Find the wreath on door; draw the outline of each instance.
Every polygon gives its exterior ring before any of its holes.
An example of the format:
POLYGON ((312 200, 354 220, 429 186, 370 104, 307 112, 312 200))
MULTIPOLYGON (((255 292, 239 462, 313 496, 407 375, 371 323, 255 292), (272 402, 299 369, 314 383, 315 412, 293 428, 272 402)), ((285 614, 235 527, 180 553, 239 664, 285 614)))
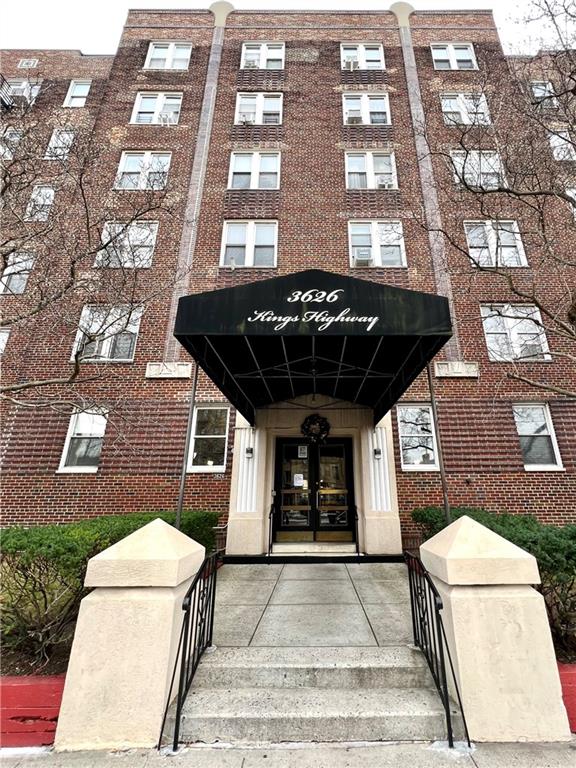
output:
POLYGON ((326 418, 318 414, 312 414, 305 419, 301 426, 301 433, 313 443, 317 443, 324 442, 330 431, 330 424, 326 418))

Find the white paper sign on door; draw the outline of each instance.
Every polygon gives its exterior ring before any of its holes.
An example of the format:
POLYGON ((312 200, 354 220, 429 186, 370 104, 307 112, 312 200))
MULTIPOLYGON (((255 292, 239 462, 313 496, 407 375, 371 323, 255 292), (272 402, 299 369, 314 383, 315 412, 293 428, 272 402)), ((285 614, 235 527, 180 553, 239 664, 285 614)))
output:
POLYGON ((304 475, 302 474, 294 474, 293 477, 293 487, 303 487, 304 485, 304 475))

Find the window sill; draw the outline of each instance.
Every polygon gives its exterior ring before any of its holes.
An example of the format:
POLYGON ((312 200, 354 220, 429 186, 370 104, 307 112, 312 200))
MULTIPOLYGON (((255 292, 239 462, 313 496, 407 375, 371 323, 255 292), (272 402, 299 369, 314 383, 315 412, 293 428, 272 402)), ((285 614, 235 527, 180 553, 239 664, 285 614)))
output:
POLYGON ((354 188, 346 187, 346 192, 365 192, 369 191, 370 192, 374 191, 381 192, 386 192, 399 191, 399 187, 397 184, 396 186, 384 187, 386 188, 380 187, 376 187, 354 188))
POLYGON ((270 187, 266 187, 262 188, 258 187, 243 188, 227 187, 226 190, 228 192, 260 192, 275 191, 279 191, 280 187, 278 186, 274 188, 270 187))
POLYGON ((488 358, 489 363, 512 364, 520 364, 524 365, 529 364, 548 364, 553 362, 552 356, 542 359, 534 359, 534 360, 511 358, 512 359, 500 359, 488 358))
POLYGON ((277 264, 271 265, 265 266, 267 265, 224 265, 220 264, 219 267, 221 269, 233 271, 237 270, 258 269, 264 269, 266 270, 277 269, 277 264))
POLYGON ((162 68, 147 67, 143 67, 142 70, 144 72, 148 71, 159 72, 169 71, 170 72, 180 72, 185 73, 189 71, 189 64, 185 69, 181 68, 161 67, 162 68))
POLYGON ((440 472, 439 467, 434 465, 429 466, 423 465, 416 465, 414 466, 402 466, 402 471, 409 472, 440 472))
POLYGON ((565 468, 561 465, 524 465, 524 470, 527 472, 566 472, 565 468))
POLYGON ((95 474, 99 471, 99 467, 62 467, 56 470, 56 474, 95 474))
MULTIPOLYGON (((134 359, 114 359, 104 358, 94 359, 88 358, 86 359, 80 359, 80 365, 93 364, 102 364, 100 363, 109 364, 130 364, 134 362, 134 359)), ((76 358, 72 357, 69 362, 71 363, 75 363, 75 359, 76 358)))
POLYGON ((407 269, 407 264, 389 265, 381 265, 377 264, 369 265, 358 266, 354 264, 350 264, 351 269, 360 270, 367 269, 365 270, 384 269, 407 269))
POLYGON ((179 125, 179 122, 175 123, 165 123, 159 122, 143 123, 139 123, 131 120, 128 124, 132 126, 149 127, 175 127, 179 125))
POLYGON ((222 466, 218 466, 214 467, 187 467, 187 474, 225 474, 226 468, 222 466))

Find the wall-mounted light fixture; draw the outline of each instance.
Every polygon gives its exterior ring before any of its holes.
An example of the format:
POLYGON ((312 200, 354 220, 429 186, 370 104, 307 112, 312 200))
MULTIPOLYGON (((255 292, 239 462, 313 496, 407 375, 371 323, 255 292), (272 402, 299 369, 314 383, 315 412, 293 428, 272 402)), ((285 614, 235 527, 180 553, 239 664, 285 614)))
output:
POLYGON ((380 460, 382 455, 382 452, 380 448, 375 448, 373 451, 374 459, 380 460))
POLYGON ((253 458, 253 447, 247 447, 245 453, 247 459, 249 459, 253 458))

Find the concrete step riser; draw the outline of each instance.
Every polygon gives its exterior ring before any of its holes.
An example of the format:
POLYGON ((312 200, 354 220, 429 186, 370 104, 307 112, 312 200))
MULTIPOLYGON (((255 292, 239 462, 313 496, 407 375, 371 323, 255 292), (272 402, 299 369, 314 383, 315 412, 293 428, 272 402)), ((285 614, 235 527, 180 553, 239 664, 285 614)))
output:
POLYGON ((194 679, 194 688, 225 688, 229 689, 252 688, 311 688, 334 689, 373 689, 396 688, 434 688, 433 682, 427 667, 343 668, 288 668, 284 667, 272 668, 230 668, 214 667, 200 665, 194 679))
POLYGON ((277 719, 252 717, 226 718, 203 718, 200 714, 196 717, 184 716, 181 729, 181 741, 189 743, 198 742, 213 743, 218 741, 238 744, 258 742, 304 742, 383 741, 438 740, 446 738, 445 721, 440 714, 412 716, 392 714, 385 716, 353 717, 325 717, 303 718, 296 716, 288 718, 284 717, 277 719))

